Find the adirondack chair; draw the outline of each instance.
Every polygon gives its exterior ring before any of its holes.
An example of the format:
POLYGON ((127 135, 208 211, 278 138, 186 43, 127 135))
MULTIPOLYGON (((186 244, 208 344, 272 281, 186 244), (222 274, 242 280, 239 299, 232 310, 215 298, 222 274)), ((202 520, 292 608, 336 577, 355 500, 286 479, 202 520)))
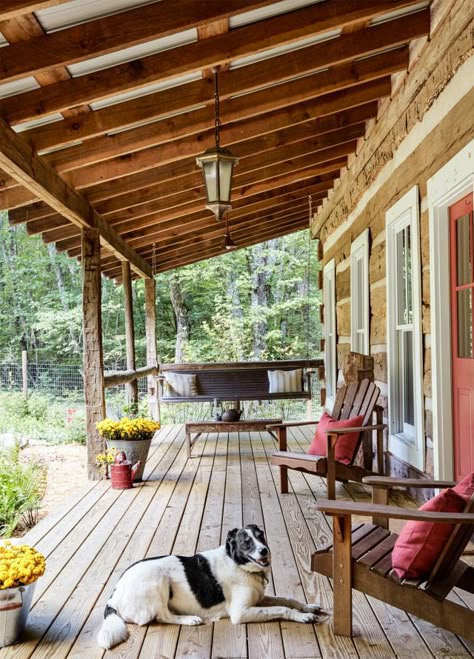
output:
POLYGON ((331 416, 337 420, 349 419, 360 415, 364 416, 362 428, 346 428, 342 430, 333 430, 327 433, 327 457, 322 457, 287 451, 287 428, 316 424, 318 420, 293 422, 270 425, 266 428, 276 433, 279 449, 271 458, 271 463, 280 467, 280 484, 282 493, 288 493, 288 468, 327 477, 327 499, 335 499, 335 481, 346 482, 350 480, 361 482, 363 477, 376 473, 384 474, 383 439, 382 407, 376 405, 380 392, 379 388, 366 378, 358 382, 342 386, 338 391, 331 416), (344 464, 335 460, 335 447, 338 437, 347 433, 360 433, 358 443, 351 464, 344 464), (365 458, 363 466, 355 463, 365 433, 371 433, 376 430, 376 456, 377 472, 373 471, 373 448, 365 458))
MULTIPOLYGON (((474 594, 474 568, 463 562, 460 558, 474 530, 474 494, 462 513, 446 513, 409 510, 394 506, 323 500, 317 502, 316 509, 333 516, 333 543, 312 555, 312 570, 333 578, 334 588, 334 632, 339 635, 352 636, 352 588, 360 591, 470 640, 474 642, 474 611, 446 598, 454 586, 474 594), (401 580, 393 573, 391 554, 397 535, 388 531, 388 518, 397 519, 451 523, 455 526, 428 578, 417 580, 401 580), (351 525, 351 515, 373 517, 373 523, 351 525)), ((373 486, 373 500, 386 502, 390 486, 426 487, 450 487, 455 483, 426 480, 383 478, 372 477, 363 480, 373 486)))

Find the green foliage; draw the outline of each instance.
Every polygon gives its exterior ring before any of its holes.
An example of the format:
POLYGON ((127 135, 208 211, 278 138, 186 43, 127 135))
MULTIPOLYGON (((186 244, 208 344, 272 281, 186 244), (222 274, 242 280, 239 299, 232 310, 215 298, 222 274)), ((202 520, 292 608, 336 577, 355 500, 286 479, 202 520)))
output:
POLYGON ((33 393, 26 401, 20 392, 0 392, 0 432, 12 432, 21 437, 28 440, 42 440, 52 443, 76 442, 85 444, 86 440, 84 410, 76 404, 75 406, 67 401, 55 400, 51 397, 43 394, 33 393))
POLYGON ((0 537, 10 537, 21 521, 28 527, 33 526, 36 522, 42 496, 44 492, 46 473, 45 467, 35 460, 22 462, 20 458, 20 449, 14 448, 0 450, 0 537))

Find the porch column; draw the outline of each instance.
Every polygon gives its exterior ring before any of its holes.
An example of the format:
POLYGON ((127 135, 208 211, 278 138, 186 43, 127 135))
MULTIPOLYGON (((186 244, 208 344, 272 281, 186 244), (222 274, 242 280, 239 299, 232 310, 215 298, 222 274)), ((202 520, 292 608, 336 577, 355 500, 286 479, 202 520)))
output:
MULTIPOLYGON (((145 279, 145 306, 146 318, 145 318, 147 366, 157 365, 156 327, 156 291, 155 278, 145 279)), ((156 420, 160 420, 160 414, 156 375, 148 375, 149 412, 152 419, 156 420)))
MULTIPOLYGON (((135 371, 135 343, 134 334, 133 311, 133 305, 132 288, 130 264, 128 261, 122 261, 122 272, 124 296, 125 325, 126 337, 126 366, 127 370, 135 371)), ((138 383, 136 379, 126 385, 127 397, 127 403, 130 408, 135 409, 138 404, 138 383)))
POLYGON ((100 475, 95 464, 96 455, 105 449, 105 441, 99 435, 96 429, 96 423, 105 417, 105 399, 102 340, 101 315, 101 287, 99 234, 96 229, 82 230, 81 240, 82 260, 82 290, 84 346, 83 350, 84 388, 86 415, 88 472, 89 480, 98 480, 100 475))

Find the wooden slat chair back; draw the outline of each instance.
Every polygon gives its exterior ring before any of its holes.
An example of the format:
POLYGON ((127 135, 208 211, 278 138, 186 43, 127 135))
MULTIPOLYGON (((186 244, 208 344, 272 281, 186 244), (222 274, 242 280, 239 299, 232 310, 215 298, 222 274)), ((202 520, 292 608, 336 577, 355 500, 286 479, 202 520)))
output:
MULTIPOLYGON (((334 579, 334 630, 336 634, 352 636, 352 588, 360 591, 468 639, 474 642, 474 611, 447 598, 454 586, 474 594, 474 568, 460 559, 472 535, 474 527, 474 494, 462 513, 443 513, 409 510, 393 506, 347 502, 320 501, 315 505, 318 510, 333 516, 333 543, 312 555, 312 570, 334 579), (392 569, 391 555, 397 536, 384 527, 372 524, 361 524, 351 527, 352 515, 449 523, 455 523, 449 539, 427 578, 400 580, 392 569)), ((420 481, 417 487, 449 486, 454 483, 438 483, 434 481, 420 481)), ((387 487, 387 482, 391 480, 395 485, 403 485, 403 480, 385 478, 382 487, 387 487)), ((379 479, 373 477, 365 480, 376 487, 379 479)))
POLYGON ((370 379, 366 378, 359 382, 342 386, 337 393, 331 416, 337 420, 345 420, 358 416, 364 416, 361 428, 351 428, 328 433, 327 457, 322 457, 290 452, 287 451, 287 428, 298 427, 318 423, 314 421, 286 423, 269 426, 269 429, 277 434, 279 450, 272 455, 271 463, 280 467, 281 493, 288 493, 288 469, 294 469, 308 473, 318 474, 327 478, 328 498, 335 499, 335 481, 345 482, 351 480, 360 481, 366 476, 376 473, 384 474, 383 443, 382 409, 376 404, 381 391, 370 379), (335 446, 339 435, 358 431, 359 436, 351 465, 343 464, 335 460, 335 446), (364 452, 362 464, 357 463, 364 436, 368 438, 369 450, 364 452), (372 446, 372 432, 376 430, 376 448, 372 446), (373 458, 375 452, 377 460, 377 469, 373 471, 373 458))
MULTIPOLYGON (((473 529, 469 525, 457 524, 437 561, 432 570, 426 584, 425 589, 430 594, 439 599, 443 599, 455 585, 461 575, 459 573, 461 569, 465 576, 466 571, 471 575, 471 582, 472 590, 469 592, 474 592, 474 569, 466 564, 460 564, 460 559, 463 552, 472 537, 473 529)), ((464 513, 474 513, 474 493, 466 506, 464 513)), ((473 613, 473 627, 474 625, 474 611, 473 613)))

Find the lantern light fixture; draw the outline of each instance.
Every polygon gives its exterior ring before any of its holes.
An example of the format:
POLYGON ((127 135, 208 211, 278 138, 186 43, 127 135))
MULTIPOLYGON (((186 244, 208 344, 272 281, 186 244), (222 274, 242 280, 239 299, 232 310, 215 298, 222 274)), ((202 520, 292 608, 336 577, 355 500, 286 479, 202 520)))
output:
POLYGON ((235 243, 230 234, 228 226, 228 219, 226 214, 226 231, 224 239, 224 248, 229 251, 236 249, 237 247, 236 243, 235 243))
POLYGON ((230 199, 231 195, 233 168, 237 164, 239 159, 232 154, 229 150, 220 146, 220 126, 218 84, 218 68, 213 68, 214 78, 215 122, 215 147, 208 149, 200 156, 196 157, 196 162, 203 170, 206 192, 206 207, 212 211, 218 221, 222 220, 225 214, 231 207, 230 199))

